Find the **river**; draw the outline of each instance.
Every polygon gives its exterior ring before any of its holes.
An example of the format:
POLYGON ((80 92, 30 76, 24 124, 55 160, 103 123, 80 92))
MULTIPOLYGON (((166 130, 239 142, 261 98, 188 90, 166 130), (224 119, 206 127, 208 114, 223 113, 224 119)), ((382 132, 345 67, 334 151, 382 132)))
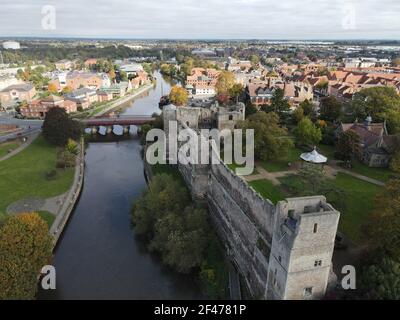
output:
MULTIPOLYGON (((140 153, 141 148, 137 136, 133 133, 129 139, 99 138, 98 141, 89 143, 85 159, 86 165, 84 185, 81 196, 56 249, 53 264, 56 268, 57 290, 38 292, 38 299, 195 299, 202 298, 199 288, 192 277, 178 274, 162 265, 158 258, 146 252, 141 241, 135 237, 130 224, 130 211, 133 200, 139 196, 146 186, 143 170, 143 164, 140 153)), ((171 85, 156 71, 157 83, 155 88, 135 100, 122 110, 120 114, 133 115, 150 115, 154 112, 159 112, 158 103, 162 93, 167 94, 171 85)))

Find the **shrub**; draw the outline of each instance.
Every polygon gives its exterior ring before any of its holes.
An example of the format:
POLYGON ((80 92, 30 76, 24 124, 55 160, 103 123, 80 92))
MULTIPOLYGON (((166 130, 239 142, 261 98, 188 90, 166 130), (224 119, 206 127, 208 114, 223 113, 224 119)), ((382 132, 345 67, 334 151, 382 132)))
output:
POLYGON ((57 158, 56 167, 59 168, 70 168, 75 166, 75 161, 76 157, 75 155, 70 153, 65 150, 60 150, 57 154, 57 158))

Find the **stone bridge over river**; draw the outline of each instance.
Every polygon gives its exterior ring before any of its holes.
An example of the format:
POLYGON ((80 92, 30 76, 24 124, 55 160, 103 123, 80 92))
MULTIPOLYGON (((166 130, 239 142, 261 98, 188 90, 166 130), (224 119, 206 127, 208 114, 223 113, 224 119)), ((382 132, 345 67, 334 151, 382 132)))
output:
POLYGON ((119 115, 111 117, 91 118, 83 119, 79 119, 80 122, 84 124, 87 128, 91 128, 93 134, 98 132, 98 127, 106 127, 106 132, 111 133, 114 125, 118 125, 123 127, 124 133, 129 133, 130 127, 132 125, 140 126, 141 125, 153 122, 156 119, 150 116, 140 115, 119 115))

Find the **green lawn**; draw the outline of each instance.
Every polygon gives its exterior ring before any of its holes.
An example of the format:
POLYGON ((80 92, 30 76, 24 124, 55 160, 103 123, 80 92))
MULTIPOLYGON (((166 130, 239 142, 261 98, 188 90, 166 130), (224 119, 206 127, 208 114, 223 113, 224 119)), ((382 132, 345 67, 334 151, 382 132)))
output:
MULTIPOLYGON (((235 163, 231 163, 233 164, 227 164, 228 167, 234 172, 236 172, 237 167, 238 168, 242 168, 246 166, 242 165, 239 165, 235 163)), ((255 175, 259 173, 256 169, 255 166, 251 174, 251 175, 255 175)))
MULTIPOLYGON (((224 161, 224 150, 221 150, 220 155, 221 160, 222 160, 234 173, 237 168, 241 168, 245 167, 245 164, 241 165, 237 164, 233 159, 234 156, 232 154, 232 160, 228 162, 234 162, 229 164, 224 161)), ((256 169, 254 164, 254 168, 252 173, 250 174, 255 175, 259 173, 256 169)))
POLYGON ((359 174, 378 180, 384 182, 388 181, 393 173, 389 168, 371 168, 364 164, 358 161, 353 161, 352 166, 353 166, 351 170, 352 171, 359 174))
MULTIPOLYGON (((344 208, 340 210, 342 211, 340 226, 340 230, 356 243, 361 243, 361 228, 368 220, 374 208, 374 197, 383 189, 377 186, 350 176, 349 175, 340 173, 334 181, 334 186, 343 191, 345 194, 344 208)), ((332 203, 340 206, 339 199, 332 199, 332 203)))
POLYGON ((40 211, 38 212, 37 212, 42 219, 45 220, 48 225, 49 228, 49 230, 52 225, 55 219, 55 217, 52 213, 45 211, 40 211))
MULTIPOLYGON (((362 225, 367 222, 374 208, 374 198, 383 188, 363 181, 343 173, 339 173, 337 177, 333 180, 328 180, 327 189, 336 190, 336 192, 326 192, 325 195, 329 201, 341 214, 339 230, 349 237, 354 243, 358 244, 362 243, 362 225)), ((288 196, 305 196, 314 194, 301 180, 298 176, 289 176, 278 179, 283 183, 280 190, 288 196)))
POLYGON ((317 151, 328 158, 328 160, 334 160, 334 155, 336 150, 334 146, 333 145, 329 145, 319 144, 317 147, 317 151))
POLYGON ((296 147, 292 147, 294 148, 290 149, 288 155, 283 159, 271 161, 262 161, 261 164, 262 167, 269 172, 274 172, 287 171, 289 168, 288 164, 293 163, 300 160, 300 155, 306 151, 300 149, 296 147))
MULTIPOLYGON (((269 172, 274 172, 287 171, 289 168, 288 164, 296 162, 301 161, 300 156, 301 154, 307 151, 297 147, 293 147, 285 158, 277 160, 271 161, 262 161, 261 164, 262 167, 269 172)), ((334 146, 319 144, 317 147, 317 151, 330 159, 334 159, 335 150, 334 146)))
POLYGON ((266 180, 259 180, 255 181, 249 182, 249 185, 255 189, 260 195, 266 199, 268 199, 275 204, 279 201, 283 200, 286 198, 284 193, 279 189, 279 186, 274 186, 270 181, 266 180))
POLYGON ((14 150, 19 147, 20 144, 16 142, 5 142, 0 144, 0 158, 1 158, 7 155, 9 150, 14 150))
POLYGON ((74 169, 60 170, 59 171, 56 179, 50 180, 46 180, 46 173, 55 169, 56 159, 56 148, 45 141, 42 137, 38 137, 34 142, 25 149, 11 158, 7 160, 0 162, 0 212, 5 212, 8 205, 18 200, 28 197, 40 197, 45 198, 57 196, 67 191, 70 187, 73 181, 74 169))

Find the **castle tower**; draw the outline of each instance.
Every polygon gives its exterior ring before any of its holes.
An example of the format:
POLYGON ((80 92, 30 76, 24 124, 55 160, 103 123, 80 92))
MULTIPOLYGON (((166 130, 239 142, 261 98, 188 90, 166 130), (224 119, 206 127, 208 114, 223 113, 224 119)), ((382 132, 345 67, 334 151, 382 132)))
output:
POLYGON ((294 300, 323 298, 325 294, 332 267, 332 258, 340 213, 327 203, 325 197, 321 196, 314 197, 292 198, 278 203, 276 209, 276 217, 273 237, 265 298, 270 299, 283 299, 294 300))

